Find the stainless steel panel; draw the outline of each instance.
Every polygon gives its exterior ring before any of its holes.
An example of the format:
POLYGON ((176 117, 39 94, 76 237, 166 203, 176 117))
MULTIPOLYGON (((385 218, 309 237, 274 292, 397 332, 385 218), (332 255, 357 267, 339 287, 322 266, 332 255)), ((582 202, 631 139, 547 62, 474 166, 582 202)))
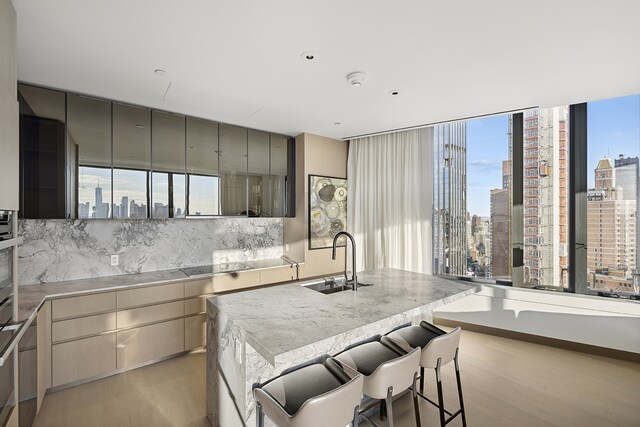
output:
MULTIPOLYGON (((12 295, 13 291, 13 247, 11 247, 0 250, 0 304, 12 295)), ((0 327, 4 324, 0 318, 0 327)))

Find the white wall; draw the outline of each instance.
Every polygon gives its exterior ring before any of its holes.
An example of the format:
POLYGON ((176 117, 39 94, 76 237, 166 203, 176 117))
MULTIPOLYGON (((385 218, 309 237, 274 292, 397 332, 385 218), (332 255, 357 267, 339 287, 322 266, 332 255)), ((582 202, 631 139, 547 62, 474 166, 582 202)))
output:
POLYGON ((545 291, 515 288, 486 284, 481 292, 434 310, 434 319, 441 319, 551 338, 640 354, 640 303, 616 300, 593 296, 565 294, 545 291))

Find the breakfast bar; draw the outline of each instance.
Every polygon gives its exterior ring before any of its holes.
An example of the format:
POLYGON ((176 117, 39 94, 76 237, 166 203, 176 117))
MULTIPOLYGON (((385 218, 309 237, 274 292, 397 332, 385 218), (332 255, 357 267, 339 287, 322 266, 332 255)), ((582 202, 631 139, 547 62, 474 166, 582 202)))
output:
POLYGON ((215 296, 207 301, 207 416, 213 426, 235 426, 254 425, 255 419, 252 385, 280 374, 284 370, 324 354, 335 354, 349 345, 377 334, 383 334, 400 325, 432 319, 433 309, 476 293, 481 286, 475 283, 450 280, 435 276, 388 268, 357 273, 359 282, 372 286, 359 286, 358 291, 347 290, 327 294, 317 291, 324 279, 291 283, 239 293, 215 296))

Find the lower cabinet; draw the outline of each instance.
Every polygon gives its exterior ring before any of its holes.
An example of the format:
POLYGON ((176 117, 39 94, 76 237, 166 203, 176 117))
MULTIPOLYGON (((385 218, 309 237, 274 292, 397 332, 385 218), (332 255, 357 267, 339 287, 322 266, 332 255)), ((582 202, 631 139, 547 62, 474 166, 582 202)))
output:
POLYGON ((124 369, 152 361, 184 351, 184 318, 170 321, 117 332, 117 369, 124 369))
POLYGON ((267 269, 218 274, 210 278, 147 286, 139 288, 61 298, 45 302, 38 314, 37 324, 31 327, 32 335, 25 336, 20 355, 25 364, 37 362, 37 377, 21 379, 21 395, 26 401, 36 395, 39 409, 46 390, 51 387, 62 387, 144 365, 173 355, 203 347, 206 343, 206 300, 218 293, 297 279, 297 268, 282 266, 267 269))
POLYGON ((206 314, 200 314, 184 318, 185 324, 185 329, 184 333, 185 339, 185 349, 186 351, 195 349, 204 346, 206 343, 206 314))
POLYGON ((88 378, 113 372, 116 368, 116 333, 110 333, 108 334, 52 345, 52 363, 53 377, 52 386, 56 386, 69 383, 88 378))

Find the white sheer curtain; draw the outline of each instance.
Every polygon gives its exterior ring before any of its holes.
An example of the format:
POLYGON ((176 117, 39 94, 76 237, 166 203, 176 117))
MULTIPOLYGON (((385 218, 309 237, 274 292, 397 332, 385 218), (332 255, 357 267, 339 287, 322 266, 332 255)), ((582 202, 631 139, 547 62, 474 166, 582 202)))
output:
MULTIPOLYGON (((348 229, 355 237, 357 248, 357 271, 389 267, 430 274, 432 270, 432 246, 431 237, 433 162, 433 128, 428 128, 350 140, 348 163, 348 229)), ((349 265, 352 257, 348 256, 349 265)))

